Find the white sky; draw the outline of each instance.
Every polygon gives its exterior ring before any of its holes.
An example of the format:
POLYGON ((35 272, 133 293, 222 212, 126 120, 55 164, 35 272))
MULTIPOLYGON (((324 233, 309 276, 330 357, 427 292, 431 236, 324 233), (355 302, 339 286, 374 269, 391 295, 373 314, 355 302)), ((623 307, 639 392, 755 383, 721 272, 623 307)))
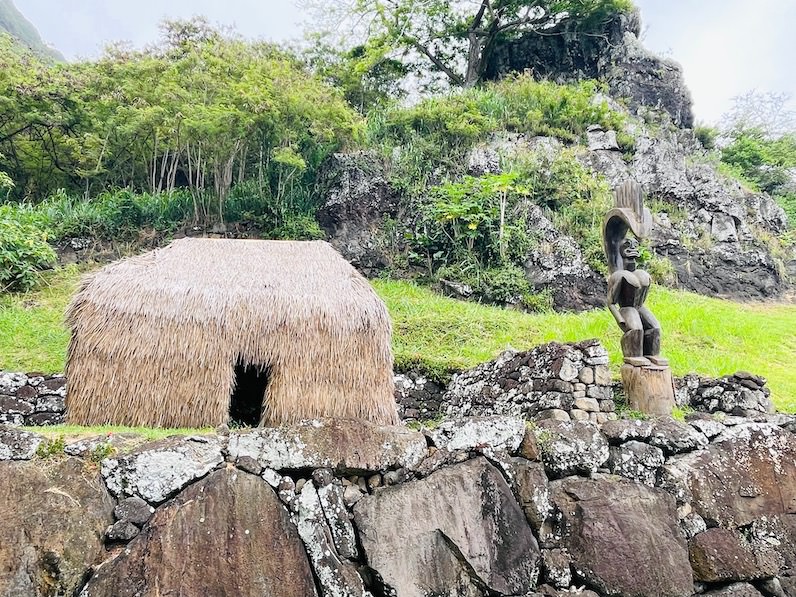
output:
MULTIPOLYGON (((714 124, 731 105, 732 98, 753 89, 760 91, 789 92, 796 100, 796 71, 791 62, 796 56, 796 0, 757 0, 753 4, 746 0, 634 0, 641 7, 644 24, 643 40, 650 49, 674 59, 683 65, 686 81, 692 93, 697 120, 714 124)), ((89 0, 15 0, 19 10, 36 25, 45 41, 55 46, 69 59, 97 56, 105 44, 111 41, 128 40, 138 47, 153 41, 158 37, 157 23, 164 17, 189 17, 195 14, 205 15, 213 22, 233 26, 246 37, 285 41, 299 38, 304 17, 294 0, 89 0)))

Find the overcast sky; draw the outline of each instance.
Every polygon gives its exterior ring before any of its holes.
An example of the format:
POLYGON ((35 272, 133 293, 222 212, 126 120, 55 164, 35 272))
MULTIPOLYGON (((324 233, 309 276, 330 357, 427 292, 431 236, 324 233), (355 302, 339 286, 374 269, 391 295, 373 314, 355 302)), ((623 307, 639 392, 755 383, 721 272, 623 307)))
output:
MULTIPOLYGON (((649 48, 681 63, 694 100, 697 120, 714 123, 729 109, 733 97, 753 89, 760 91, 786 92, 796 99, 796 71, 790 61, 796 59, 796 0, 756 0, 754 6, 747 0, 635 0, 642 10, 645 43, 649 48)), ((158 37, 157 23, 164 17, 189 17, 196 14, 206 15, 212 22, 234 26, 243 36, 278 41, 300 38, 304 16, 294 2, 290 0, 83 0, 16 0, 17 7, 36 25, 45 41, 53 45, 71 60, 81 57, 96 57, 107 42, 125 39, 140 47, 158 37)))

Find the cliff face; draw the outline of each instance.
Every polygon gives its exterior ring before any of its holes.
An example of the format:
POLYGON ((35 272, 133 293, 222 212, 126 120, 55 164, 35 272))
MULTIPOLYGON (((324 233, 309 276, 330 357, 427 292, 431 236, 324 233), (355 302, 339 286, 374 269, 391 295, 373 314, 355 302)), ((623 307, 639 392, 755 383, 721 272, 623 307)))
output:
POLYGON ((509 73, 530 71, 535 77, 561 82, 588 79, 595 79, 605 82, 612 96, 626 99, 632 112, 636 112, 641 106, 666 111, 678 127, 691 128, 694 122, 690 95, 684 81, 680 65, 673 61, 661 58, 648 51, 639 40, 641 29, 640 12, 617 15, 599 34, 589 34, 570 28, 553 35, 530 33, 498 46, 490 57, 486 72, 486 78, 495 79, 509 73))

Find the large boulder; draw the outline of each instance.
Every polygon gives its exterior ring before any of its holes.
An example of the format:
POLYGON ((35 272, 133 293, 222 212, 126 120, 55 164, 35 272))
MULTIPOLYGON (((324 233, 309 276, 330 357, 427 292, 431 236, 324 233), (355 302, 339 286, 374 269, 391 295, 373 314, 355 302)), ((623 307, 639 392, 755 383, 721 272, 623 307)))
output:
POLYGON ((139 535, 124 550, 101 566, 81 593, 81 597, 154 597, 162 595, 211 595, 219 597, 237 597, 269 595, 284 597, 312 597, 317 595, 310 566, 300 538, 286 511, 273 491, 261 478, 233 469, 226 469, 215 472, 184 490, 172 501, 158 509, 139 535))
POLYGON ((616 477, 597 475, 593 478, 571 477, 551 483, 552 500, 560 516, 559 528, 554 532, 554 537, 560 537, 560 547, 566 548, 571 555, 573 569, 591 586, 605 594, 626 597, 687 597, 693 593, 693 581, 686 543, 678 528, 678 518, 674 499, 664 491, 616 477))
POLYGON ((750 300, 780 295, 786 284, 766 237, 783 232, 788 224, 784 212, 768 195, 751 193, 721 174, 705 160, 692 134, 686 131, 655 129, 637 122, 634 126, 635 150, 632 161, 628 163, 618 151, 585 151, 578 157, 587 167, 604 176, 613 187, 630 178, 642 184, 653 209, 653 224, 650 245, 655 254, 670 261, 677 284, 683 288, 707 295, 750 300))
POLYGON ((0 461, 9 460, 28 460, 34 457, 39 446, 44 440, 42 436, 7 426, 0 425, 0 461))
POLYGON ((729 428, 706 449, 672 459, 667 466, 673 475, 683 480, 691 497, 693 508, 711 526, 735 528, 747 525, 762 517, 772 517, 796 513, 796 448, 792 433, 773 426, 760 424, 747 424, 729 428))
POLYGON ((59 461, 0 462, 0 539, 0 595, 35 597, 73 594, 83 581, 86 570, 101 557, 105 529, 112 523, 114 502, 104 488, 98 474, 85 466, 83 460, 67 458, 59 461))
POLYGON ((585 35, 576 27, 563 26, 550 34, 528 33, 498 46, 490 57, 486 71, 487 78, 496 78, 506 73, 531 71, 536 77, 564 82, 587 79, 600 79, 606 82, 612 94, 626 99, 633 111, 643 107, 664 110, 678 126, 692 127, 693 117, 690 95, 685 85, 681 67, 673 61, 658 57, 645 49, 639 40, 641 21, 638 12, 616 15, 598 35, 585 35))
POLYGON ((209 436, 192 436, 185 438, 170 438, 149 444, 129 454, 108 458, 102 461, 101 469, 109 490, 117 497, 137 496, 151 503, 161 503, 175 494, 190 483, 204 476, 223 462, 222 445, 218 438, 209 436))
POLYGON ((490 594, 515 595, 530 593, 534 589, 538 573, 540 555, 537 543, 511 490, 499 472, 482 457, 435 472, 423 480, 386 488, 360 500, 354 508, 355 520, 369 565, 379 576, 385 585, 401 596, 428 595, 451 596, 479 594, 477 587, 484 586, 490 594))
POLYGON ((255 459, 263 467, 278 470, 290 470, 320 468, 329 468, 341 472, 360 473, 402 468, 411 468, 419 463, 427 454, 427 444, 423 434, 398 426, 389 427, 378 426, 365 421, 327 419, 308 421, 290 426, 257 429, 232 435, 229 440, 229 453, 232 460, 247 457, 255 459))

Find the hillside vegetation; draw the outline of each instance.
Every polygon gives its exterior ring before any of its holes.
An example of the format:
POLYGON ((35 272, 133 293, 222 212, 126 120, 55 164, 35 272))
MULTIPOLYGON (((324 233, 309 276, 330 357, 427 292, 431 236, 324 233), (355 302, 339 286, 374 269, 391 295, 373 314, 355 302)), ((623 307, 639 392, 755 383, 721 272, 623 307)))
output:
MULTIPOLYGON (((454 371, 470 367, 492 358, 508 347, 523 350, 547 341, 576 341, 598 337, 609 350, 615 375, 621 360, 619 345, 620 334, 608 312, 600 310, 576 314, 537 313, 531 314, 446 298, 410 282, 391 280, 374 280, 373 286, 388 306, 394 325, 393 339, 396 367, 403 370, 416 368, 443 379, 454 371)), ((664 329, 663 353, 670 359, 675 374, 682 375, 695 371, 705 375, 718 376, 748 369, 768 378, 775 404, 782 410, 796 413, 796 372, 791 365, 796 350, 796 305, 745 305, 683 292, 654 288, 650 302, 664 329)), ((63 313, 81 275, 80 268, 70 267, 45 276, 38 291, 0 297, 0 369, 52 372, 63 371, 68 335, 63 325, 63 313)))
POLYGON ((45 44, 35 26, 17 9, 12 0, 0 0, 0 33, 4 32, 10 35, 19 43, 43 58, 63 62, 64 58, 57 50, 50 47, 45 44))

